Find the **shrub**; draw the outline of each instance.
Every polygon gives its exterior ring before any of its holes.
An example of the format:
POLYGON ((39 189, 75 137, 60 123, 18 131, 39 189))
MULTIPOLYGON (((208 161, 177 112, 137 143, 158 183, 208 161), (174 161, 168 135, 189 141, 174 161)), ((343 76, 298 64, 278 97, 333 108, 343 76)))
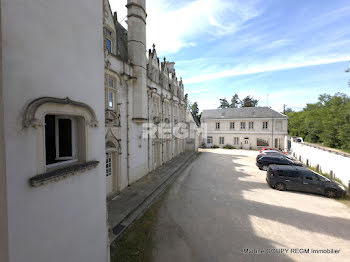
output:
POLYGON ((235 149, 232 145, 226 144, 226 145, 222 147, 225 149, 235 149))
POLYGON ((215 145, 214 145, 210 148, 221 148, 219 146, 215 145))

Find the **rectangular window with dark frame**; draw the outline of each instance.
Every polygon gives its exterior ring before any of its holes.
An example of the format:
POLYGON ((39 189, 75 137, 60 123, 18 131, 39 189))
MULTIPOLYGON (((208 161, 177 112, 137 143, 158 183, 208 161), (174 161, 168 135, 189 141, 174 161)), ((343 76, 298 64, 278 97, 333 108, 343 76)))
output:
POLYGON ((207 142, 208 144, 212 144, 213 139, 212 136, 208 136, 207 138, 207 142))
POLYGON ((45 145, 46 165, 51 165, 57 163, 76 159, 76 120, 74 117, 53 115, 45 115, 45 145))
POLYGON ((58 157, 61 158, 72 157, 72 120, 70 119, 58 119, 57 130, 58 128, 58 138, 57 136, 59 146, 58 149, 58 157))
POLYGON ((108 107, 112 109, 114 109, 114 93, 110 91, 108 93, 108 107))
POLYGON ((258 147, 269 146, 269 143, 267 139, 257 138, 257 145, 258 147))
POLYGON ((266 121, 264 122, 263 123, 263 129, 267 129, 268 127, 268 122, 266 121))
POLYGON ((224 137, 219 137, 219 144, 224 144, 224 137))
POLYGON ((216 122, 216 129, 220 129, 220 122, 216 122))
POLYGON ((106 38, 105 42, 106 40, 106 47, 109 53, 112 53, 112 41, 110 39, 106 38))
POLYGON ((235 126, 234 122, 230 122, 230 129, 234 129, 235 127, 235 126))

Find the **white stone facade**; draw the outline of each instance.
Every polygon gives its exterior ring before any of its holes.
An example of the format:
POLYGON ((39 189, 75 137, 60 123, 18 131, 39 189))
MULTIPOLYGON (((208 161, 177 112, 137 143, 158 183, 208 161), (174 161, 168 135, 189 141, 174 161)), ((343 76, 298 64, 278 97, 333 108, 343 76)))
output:
MULTIPOLYGON (((29 261, 27 262, 98 261, 107 261, 106 191, 105 174, 105 156, 104 93, 96 90, 103 84, 104 66, 102 29, 102 5, 100 1, 90 0, 61 1, 53 0, 39 1, 35 0, 1 0, 1 39, 2 55, 1 59, 0 134, 0 193, 0 261, 5 262, 29 261), (69 123, 77 128, 71 127, 74 142, 70 143, 76 153, 68 160, 48 165, 46 120, 46 115, 65 117, 64 123, 69 123), (60 173, 51 173, 55 170, 60 173)), ((58 156, 62 158, 63 152, 62 146, 58 156)), ((56 138, 61 139, 62 132, 56 138)))
POLYGON ((107 196, 113 196, 146 174, 185 151, 185 139, 172 136, 177 124, 186 122, 186 115, 187 100, 184 95, 184 88, 182 80, 178 80, 174 67, 174 63, 164 60, 160 63, 155 47, 149 50, 146 57, 146 9, 144 0, 129 0, 127 5, 128 11, 128 31, 119 24, 116 13, 112 14, 108 0, 104 0, 105 88, 106 130, 106 154, 108 161, 112 162, 111 171, 107 177, 107 196), (147 131, 147 126, 154 128, 159 128, 163 125, 168 125, 170 137, 162 137, 158 129, 154 136, 144 136, 144 131, 147 131))
MULTIPOLYGON (((285 149, 285 138, 287 135, 288 119, 285 115, 277 113, 271 109, 264 108, 264 112, 260 112, 258 115, 254 116, 255 112, 252 109, 238 108, 228 109, 204 110, 201 117, 202 127, 206 129, 206 135, 203 139, 203 143, 207 147, 217 146, 222 147, 226 145, 230 145, 238 149, 258 149, 264 147, 271 147, 285 149), (247 110, 253 111, 252 113, 248 112, 241 113, 247 110), (273 117, 271 117, 271 111, 273 111, 273 117), (225 115, 221 113, 225 111, 225 115)), ((255 109, 259 112, 259 107, 255 109)))
POLYGON ((1 48, 0 57, 1 67, 0 98, 0 261, 8 262, 23 261, 33 262, 78 261, 108 261, 109 244, 107 230, 106 196, 111 197, 149 172, 185 151, 185 137, 173 137, 177 130, 177 125, 186 121, 186 110, 187 102, 182 81, 177 78, 173 63, 167 61, 159 62, 155 47, 146 54, 146 15, 145 0, 128 0, 128 31, 120 26, 107 1, 80 0, 68 1, 1 0, 1 48), (162 135, 160 126, 169 125, 166 129, 169 136, 162 135))

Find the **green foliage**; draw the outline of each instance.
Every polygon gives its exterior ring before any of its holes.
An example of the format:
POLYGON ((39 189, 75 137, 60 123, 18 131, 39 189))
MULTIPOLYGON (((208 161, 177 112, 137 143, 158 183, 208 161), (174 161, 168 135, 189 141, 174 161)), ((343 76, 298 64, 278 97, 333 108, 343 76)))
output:
POLYGON ((188 108, 194 117, 197 118, 197 119, 200 123, 201 113, 199 115, 199 110, 198 103, 196 102, 192 103, 194 104, 190 103, 188 104, 188 108))
POLYGON ((329 147, 335 148, 350 152, 350 97, 342 93, 338 93, 333 96, 326 94, 320 95, 317 103, 307 105, 302 112, 293 112, 287 113, 289 118, 288 129, 290 135, 303 137, 305 141, 313 143, 319 143, 329 147))
POLYGON ((226 98, 220 99, 220 106, 218 107, 219 109, 228 108, 248 107, 256 107, 258 104, 258 100, 257 100, 250 96, 248 96, 240 100, 238 94, 234 94, 231 99, 231 103, 228 102, 226 98))
POLYGON ((214 145, 210 148, 221 148, 219 146, 215 145, 214 145))
POLYGON ((243 98, 241 102, 241 107, 256 107, 258 104, 258 100, 257 100, 250 96, 246 96, 248 97, 243 98))
POLYGON ((238 94, 236 94, 232 96, 231 101, 230 108, 238 108, 241 103, 240 99, 239 98, 238 94))
POLYGON ((229 108, 230 107, 230 103, 228 102, 226 98, 222 99, 218 99, 220 100, 220 106, 218 108, 222 109, 225 108, 229 108))
POLYGON ((227 144, 226 145, 222 147, 225 149, 234 149, 236 148, 231 145, 227 144))

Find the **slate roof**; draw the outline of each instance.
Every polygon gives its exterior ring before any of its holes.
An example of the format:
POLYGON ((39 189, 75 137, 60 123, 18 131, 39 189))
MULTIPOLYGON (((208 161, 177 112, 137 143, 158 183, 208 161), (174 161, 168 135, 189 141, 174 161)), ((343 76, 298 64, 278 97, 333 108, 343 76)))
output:
POLYGON ((205 119, 224 119, 257 118, 283 118, 288 119, 288 117, 287 116, 272 109, 268 107, 245 107, 243 108, 229 108, 221 109, 203 110, 202 114, 202 118, 205 119))
POLYGON ((117 42, 117 46, 118 54, 121 58, 123 61, 127 62, 128 60, 128 52, 127 41, 127 37, 128 31, 118 22, 117 21, 116 26, 117 42))

